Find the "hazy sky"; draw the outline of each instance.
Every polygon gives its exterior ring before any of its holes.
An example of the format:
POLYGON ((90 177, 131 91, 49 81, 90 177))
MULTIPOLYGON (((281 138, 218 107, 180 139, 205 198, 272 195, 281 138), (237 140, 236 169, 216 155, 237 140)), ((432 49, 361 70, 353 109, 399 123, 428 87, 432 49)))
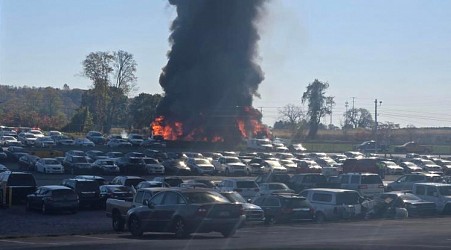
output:
MULTIPOLYGON (((435 0, 380 0, 376 1, 340 0, 273 0, 266 4, 266 13, 259 25, 261 37, 259 44, 260 63, 265 73, 265 80, 260 84, 259 91, 261 98, 254 99, 254 106, 262 110, 265 122, 271 125, 279 118, 278 109, 288 104, 300 104, 300 99, 308 84, 314 80, 327 81, 330 85, 328 94, 335 97, 333 124, 340 125, 347 101, 351 109, 353 101, 356 108, 367 108, 374 116, 374 99, 382 100, 378 118, 380 122, 391 121, 402 125, 451 127, 451 1, 435 0)), ((134 55, 138 65, 138 92, 162 93, 158 80, 161 69, 167 61, 169 26, 176 14, 174 9, 164 0, 0 0, 0 84, 5 85, 42 87, 51 86, 61 88, 66 83, 72 88, 88 89, 91 85, 89 80, 80 76, 82 68, 81 63, 90 52, 124 50, 134 55)))

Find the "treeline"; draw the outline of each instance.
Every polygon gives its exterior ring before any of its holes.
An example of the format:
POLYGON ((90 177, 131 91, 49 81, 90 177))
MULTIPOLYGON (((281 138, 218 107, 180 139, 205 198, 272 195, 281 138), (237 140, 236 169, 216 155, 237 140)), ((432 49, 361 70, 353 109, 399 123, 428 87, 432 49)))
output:
MULTIPOLYGON (((62 89, 50 87, 40 88, 23 86, 25 87, 20 87, 0 85, 0 125, 19 127, 39 127, 45 130, 60 130, 68 132, 84 132, 98 128, 94 122, 96 118, 96 112, 94 103, 96 98, 93 90, 72 89, 66 84, 62 89)), ((132 129, 139 129, 148 128, 155 116, 155 111, 161 97, 158 93, 154 95, 150 94, 142 93, 137 96, 132 98, 122 95, 116 97, 119 101, 118 107, 115 111, 115 122, 108 127, 118 127, 132 129)))

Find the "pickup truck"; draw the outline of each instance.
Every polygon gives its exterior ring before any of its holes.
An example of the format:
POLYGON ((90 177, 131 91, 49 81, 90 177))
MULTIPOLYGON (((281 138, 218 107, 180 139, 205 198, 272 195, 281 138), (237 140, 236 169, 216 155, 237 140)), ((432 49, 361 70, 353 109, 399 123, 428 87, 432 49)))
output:
POLYGON ((126 223, 126 218, 128 210, 132 208, 142 206, 144 205, 144 201, 148 200, 157 193, 163 190, 167 190, 167 188, 143 188, 138 190, 134 196, 132 201, 123 200, 110 198, 106 200, 106 216, 112 219, 112 225, 114 230, 118 232, 123 231, 125 227, 126 223))

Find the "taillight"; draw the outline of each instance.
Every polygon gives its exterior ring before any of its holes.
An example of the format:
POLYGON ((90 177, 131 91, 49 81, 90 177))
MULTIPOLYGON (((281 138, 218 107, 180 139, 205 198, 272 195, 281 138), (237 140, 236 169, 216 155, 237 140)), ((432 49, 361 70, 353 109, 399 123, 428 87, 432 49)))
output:
POLYGON ((242 192, 242 189, 234 189, 234 191, 238 192, 242 192))
POLYGON ((361 189, 368 189, 368 186, 366 185, 359 185, 358 188, 361 189))
POLYGON ((198 209, 196 213, 197 216, 205 217, 206 216, 208 211, 207 210, 206 208, 202 207, 198 208, 198 209))

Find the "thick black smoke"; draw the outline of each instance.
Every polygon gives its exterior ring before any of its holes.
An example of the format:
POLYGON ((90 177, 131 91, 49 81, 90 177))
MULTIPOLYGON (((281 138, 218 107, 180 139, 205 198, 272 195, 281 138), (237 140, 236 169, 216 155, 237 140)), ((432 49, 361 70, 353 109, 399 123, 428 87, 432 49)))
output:
POLYGON ((171 28, 172 33, 169 39, 172 46, 168 54, 168 62, 160 76, 160 84, 166 93, 158 108, 158 114, 164 116, 168 122, 177 121, 183 123, 183 137, 194 134, 200 138, 220 136, 224 138, 241 136, 236 124, 237 117, 247 119, 256 119, 247 116, 242 108, 252 106, 252 97, 257 95, 258 84, 265 78, 261 68, 255 62, 257 55, 256 43, 260 38, 255 25, 259 18, 264 0, 169 0, 170 4, 177 7, 177 17, 173 22, 171 28))

